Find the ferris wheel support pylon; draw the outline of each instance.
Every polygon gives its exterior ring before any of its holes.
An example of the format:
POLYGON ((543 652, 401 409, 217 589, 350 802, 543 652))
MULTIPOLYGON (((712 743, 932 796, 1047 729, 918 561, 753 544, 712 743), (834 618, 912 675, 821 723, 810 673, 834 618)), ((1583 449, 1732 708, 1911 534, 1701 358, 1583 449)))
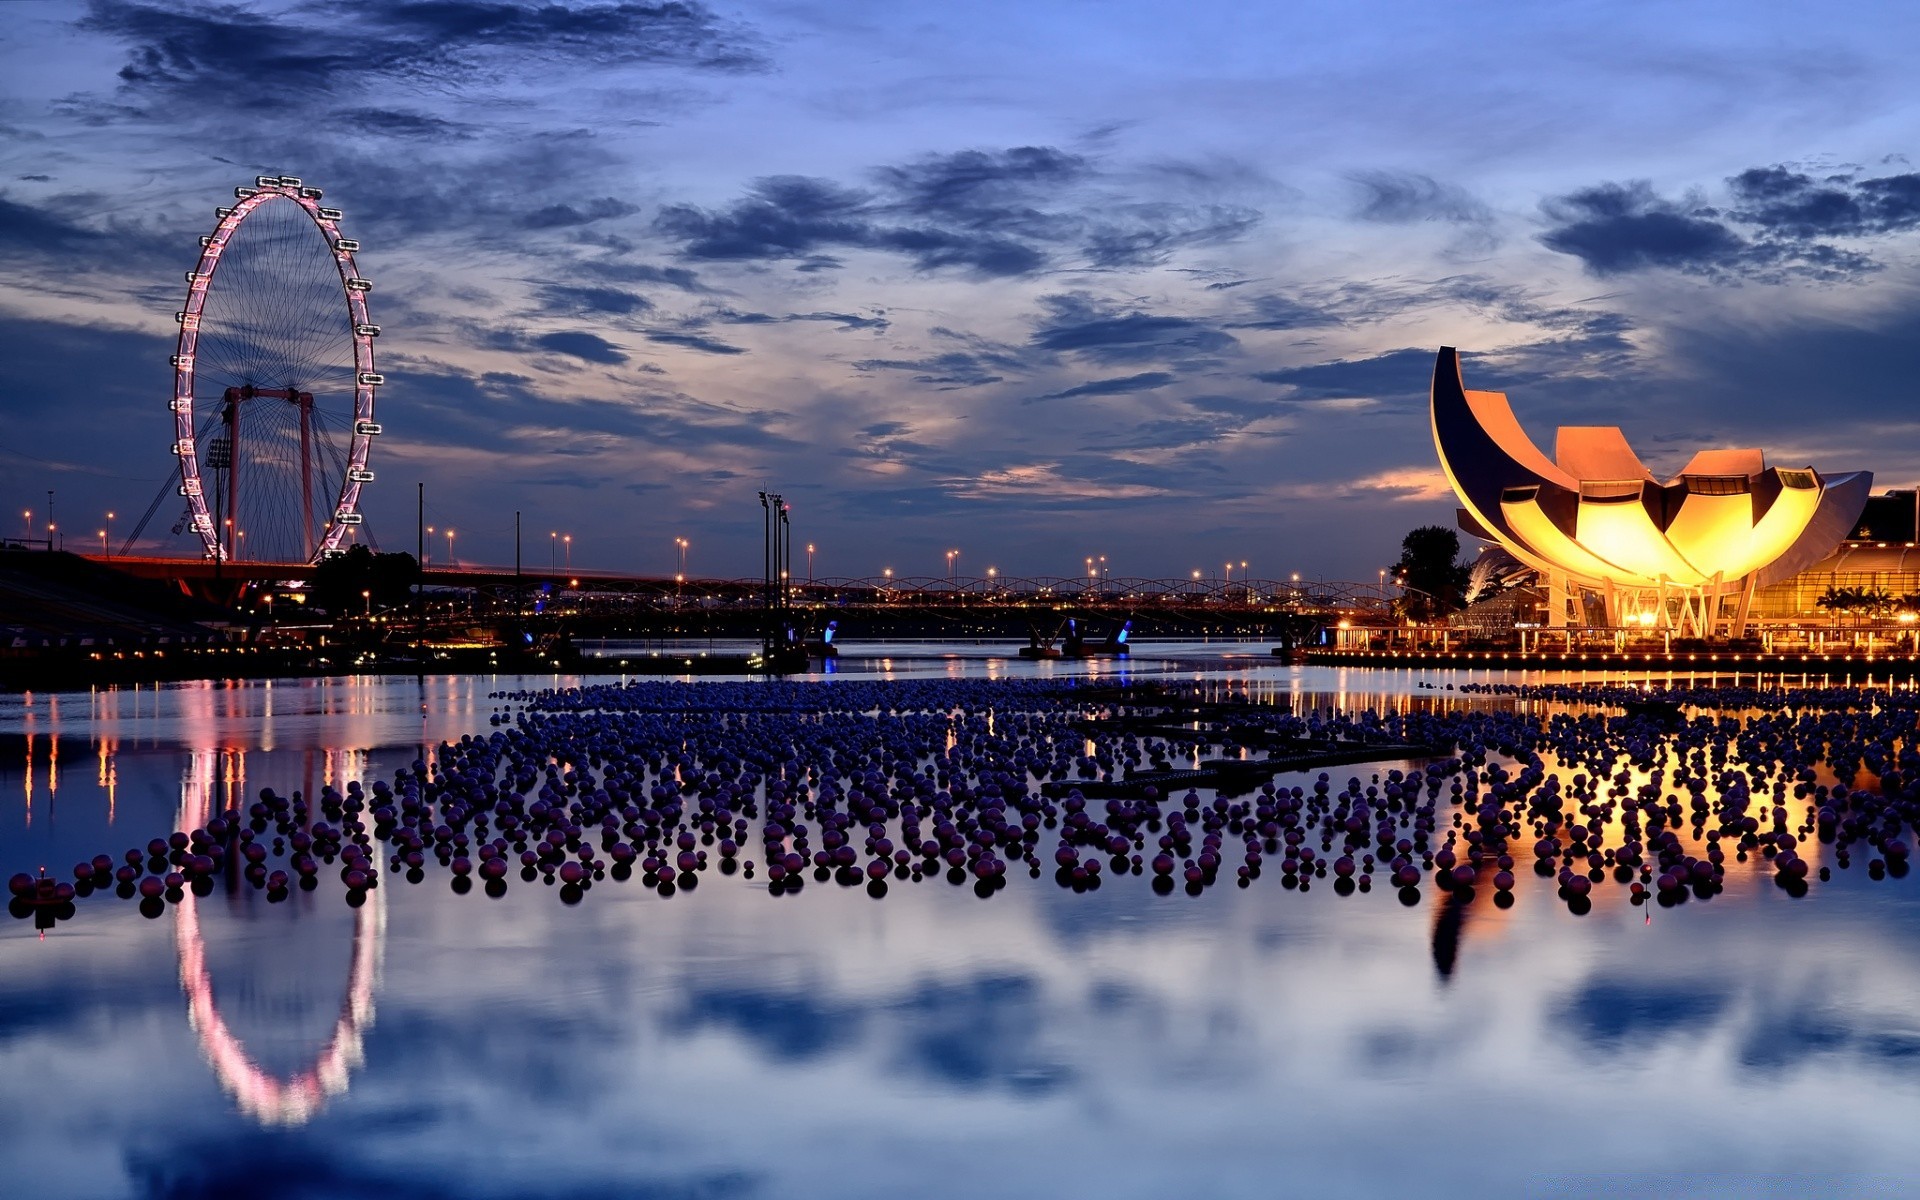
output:
MULTIPOLYGON (((235 188, 237 205, 218 208, 215 230, 200 240, 201 253, 194 270, 187 274, 188 291, 184 308, 175 315, 180 328, 173 363, 175 379, 171 408, 174 418, 173 452, 179 459, 180 493, 187 499, 189 520, 208 557, 220 562, 234 557, 245 534, 241 524, 242 461, 245 457, 241 426, 242 405, 256 399, 279 399, 295 407, 298 419, 300 512, 296 534, 309 562, 336 551, 363 519, 359 509, 362 487, 373 478, 367 466, 372 438, 382 431, 374 419, 375 394, 384 379, 375 369, 372 340, 381 330, 369 320, 367 297, 373 284, 360 276, 354 257, 361 244, 340 234, 341 211, 321 206, 322 192, 291 176, 260 177, 253 187, 235 188), (351 343, 352 399, 351 439, 323 531, 315 532, 314 399, 312 392, 295 386, 255 387, 252 382, 224 388, 221 416, 222 438, 209 446, 206 466, 215 472, 216 502, 209 508, 196 436, 195 392, 203 326, 221 262, 249 218, 267 204, 290 203, 302 209, 323 239, 339 280, 338 336, 351 343)), ((340 458, 329 440, 329 452, 340 458)))

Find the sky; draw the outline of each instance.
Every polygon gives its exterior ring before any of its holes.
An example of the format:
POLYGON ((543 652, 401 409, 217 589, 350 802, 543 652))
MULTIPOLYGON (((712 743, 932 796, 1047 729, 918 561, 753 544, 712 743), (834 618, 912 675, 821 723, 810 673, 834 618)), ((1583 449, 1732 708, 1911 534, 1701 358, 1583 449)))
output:
MULTIPOLYGON (((761 489, 781 491, 818 576, 927 575, 957 574, 1076 575, 1093 555, 1115 576, 1241 575, 1366 580, 1393 561, 1406 530, 1454 517, 1424 413, 1434 349, 1461 347, 1469 386, 1504 391, 1541 445, 1559 424, 1618 424, 1658 474, 1707 446, 1762 446, 1775 464, 1875 471, 1877 489, 1920 482, 1917 374, 1920 9, 1866 4, 1839 21, 1815 4, 1011 3, 581 3, 355 0, 225 4, 0 3, 0 500, 10 537, 53 488, 62 528, 91 535, 113 509, 117 542, 172 471, 169 362, 186 273, 233 187, 285 172, 325 188, 374 290, 382 426, 362 507, 383 548, 412 548, 416 483, 425 483, 428 523, 459 529, 458 558, 511 564, 516 509, 530 564, 563 532, 577 566, 648 573, 706 575, 758 573, 761 489)), ((189 555, 169 494, 143 548, 189 555)))

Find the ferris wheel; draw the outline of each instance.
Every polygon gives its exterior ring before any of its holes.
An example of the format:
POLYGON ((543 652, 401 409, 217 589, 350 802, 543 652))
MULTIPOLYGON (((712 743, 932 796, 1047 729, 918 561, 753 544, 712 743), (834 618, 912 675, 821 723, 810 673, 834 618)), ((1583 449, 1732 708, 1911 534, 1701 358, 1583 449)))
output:
POLYGON ((365 525, 359 502, 363 487, 374 479, 368 454, 382 427, 374 420, 376 390, 385 380, 374 368, 373 341, 381 332, 368 313, 369 281, 361 277, 354 260, 361 243, 340 235, 341 210, 321 206, 322 190, 291 176, 263 177, 235 190, 236 205, 218 208, 214 231, 200 239, 201 252, 180 312, 171 404, 180 493, 187 501, 186 523, 215 561, 313 562, 338 551, 365 525))

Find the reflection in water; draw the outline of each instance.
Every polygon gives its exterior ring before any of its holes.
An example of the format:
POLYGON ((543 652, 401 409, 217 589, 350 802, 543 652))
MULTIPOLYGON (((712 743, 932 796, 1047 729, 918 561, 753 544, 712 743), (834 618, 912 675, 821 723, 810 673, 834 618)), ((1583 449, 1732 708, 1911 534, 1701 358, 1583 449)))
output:
MULTIPOLYGON (((0 928, 0 1076, 51 1083, 0 1111, 0 1154, 8 1193, 173 1198, 258 1194, 514 1198, 572 1192, 714 1197, 773 1195, 804 1177, 852 1196, 1307 1195, 1485 1196, 1496 1159, 1503 1194, 1729 1195, 1736 1181, 1793 1179, 1797 1194, 1895 1194, 1870 1184, 1920 1172, 1920 1107, 1916 885, 1843 873, 1811 900, 1793 900, 1757 868, 1730 871, 1723 896, 1644 916, 1611 887, 1579 918, 1523 860, 1514 908, 1423 887, 1424 911, 1402 909, 1394 893, 1214 889, 1197 898, 1115 886, 1080 895, 1022 879, 985 902, 965 888, 897 888, 883 904, 829 884, 776 900, 734 877, 667 899, 629 884, 596 888, 574 908, 543 888, 515 888, 499 901, 427 887, 380 887, 356 913, 343 997, 330 970, 294 1061, 276 1052, 285 1014, 255 1000, 290 957, 276 938, 226 941, 295 914, 243 888, 231 924, 216 898, 180 904, 169 941, 130 906, 100 896, 77 927, 38 943, 25 923, 0 928), (125 1063, 168 1081, 164 1103, 130 1103, 125 1063), (1580 1174, 1631 1161, 1632 1181, 1580 1174)), ((0 697, 3 794, 16 799, 31 730, 32 838, 9 806, 0 846, 13 869, 126 845, 100 822, 117 805, 122 832, 190 826, 263 784, 283 790, 390 775, 445 737, 486 730, 484 692, 543 680, 436 690, 427 722, 411 681, 295 684, 123 698, 87 727, 67 711, 63 811, 49 821, 50 710, 37 700, 31 724, 0 697)), ((1348 704, 1360 708, 1498 703, 1410 692, 1412 676, 1342 672, 1348 704)), ((1338 678, 1268 670, 1229 687, 1306 710, 1334 702, 1338 678)))
POLYGON ((225 1089, 248 1115, 270 1125, 299 1125, 311 1118, 330 1096, 347 1090, 350 1070, 363 1063, 363 1036, 374 1018, 373 992, 378 981, 386 919, 385 888, 375 888, 356 914, 351 969, 339 1016, 328 1040, 309 1067, 286 1078, 277 1078, 263 1070, 228 1026, 217 1007, 198 912, 198 898, 189 891, 175 907, 175 937, 181 985, 189 1000, 188 1016, 206 1058, 225 1089))
MULTIPOLYGON (((181 986, 188 999, 188 1015, 205 1057, 223 1086, 244 1112, 267 1125, 301 1125, 319 1111, 328 1097, 346 1091, 350 1071, 363 1062, 363 1036, 374 1020, 373 997, 381 965, 386 919, 386 887, 375 887, 356 911, 351 964, 344 999, 328 1040, 307 1068, 281 1079, 265 1071, 233 1033, 217 1007, 195 893, 186 892, 175 906, 175 940, 181 986)), ((245 778, 243 753, 202 747, 194 750, 183 783, 175 828, 185 831, 203 828, 215 812, 245 800, 232 792, 245 778), (215 786, 223 788, 222 803, 213 804, 215 786)), ((332 777, 332 755, 328 755, 329 781, 332 777)))

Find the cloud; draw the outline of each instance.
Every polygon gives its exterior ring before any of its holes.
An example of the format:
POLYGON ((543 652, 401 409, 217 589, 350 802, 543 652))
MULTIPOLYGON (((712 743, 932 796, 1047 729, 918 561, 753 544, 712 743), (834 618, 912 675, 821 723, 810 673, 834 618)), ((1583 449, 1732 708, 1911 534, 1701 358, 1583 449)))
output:
POLYGON ((543 311, 552 314, 579 315, 631 315, 653 311, 654 304, 643 296, 617 288, 552 284, 540 287, 539 300, 543 311))
POLYGON ((748 352, 743 348, 695 333, 663 330, 651 330, 644 334, 647 340, 658 344, 678 346, 714 355, 740 355, 748 352))
MULTIPOLYGON (((1324 327, 1341 323, 1341 318, 1330 308, 1314 302, 1276 293, 1265 293, 1249 297, 1247 301, 1248 316, 1230 322, 1233 328, 1275 331, 1324 327)), ((1216 288, 1221 285, 1215 284, 1209 288, 1216 288)))
POLYGON ((536 348, 566 355, 601 364, 617 364, 627 362, 629 356, 604 338, 592 333, 575 331, 550 333, 535 337, 531 342, 536 348))
POLYGON ((582 204, 560 203, 546 206, 528 213, 521 218, 521 224, 528 229, 547 229, 577 226, 628 215, 638 211, 637 206, 611 197, 602 197, 582 204))
POLYGON ((1338 361, 1256 372, 1252 377, 1262 382, 1295 388, 1294 396, 1304 399, 1332 399, 1355 398, 1376 399, 1424 397, 1430 383, 1434 361, 1434 350, 1426 348, 1407 348, 1359 359, 1338 361))
POLYGON ((520 353, 543 353, 556 354, 598 364, 617 365, 628 361, 629 356, 617 346, 596 334, 583 331, 558 331, 535 335, 508 329, 492 329, 485 332, 478 340, 485 348, 520 353))
POLYGON ((1092 361, 1113 363, 1149 360, 1189 360, 1215 357, 1238 348, 1237 338, 1203 321, 1185 317, 1153 314, 1101 301, 1084 292, 1042 296, 1040 302, 1045 312, 1031 340, 1035 347, 1051 352, 1068 354, 1092 361))
POLYGON ((1027 146, 993 151, 971 150, 929 155, 872 170, 868 186, 851 186, 819 177, 788 175, 757 179, 742 198, 718 208, 670 204, 655 218, 654 231, 679 243, 685 258, 715 261, 791 261, 802 271, 835 270, 849 251, 877 252, 906 258, 918 271, 958 270, 979 278, 1027 277, 1064 263, 1106 269, 1155 265, 1178 248, 1231 241, 1253 227, 1260 215, 1252 209, 1230 205, 1145 202, 1079 190, 1104 178, 1087 158, 1049 147, 1027 146))
POLYGON ((855 370, 864 373, 879 371, 900 371, 913 373, 913 382, 934 386, 944 390, 977 387, 1004 381, 1004 375, 995 372, 979 355, 961 352, 948 352, 915 359, 863 359, 850 364, 855 370))
POLYGON ((1383 170, 1353 172, 1349 177, 1361 190, 1362 196, 1355 214, 1361 220, 1389 224, 1411 224, 1426 221, 1441 221, 1455 224, 1484 225, 1492 221, 1492 212, 1485 204, 1457 185, 1445 184, 1428 175, 1411 172, 1383 170))
POLYGON ((352 133, 380 137, 415 139, 441 144, 450 142, 471 140, 477 132, 476 126, 410 110, 362 107, 340 111, 334 118, 340 126, 352 133))
POLYGON ((1734 203, 1719 207, 1697 197, 1677 202, 1658 195, 1647 182, 1603 183, 1547 200, 1542 207, 1552 226, 1540 239, 1548 248, 1579 258, 1590 272, 1601 277, 1659 268, 1712 278, 1746 277, 1775 283, 1797 276, 1828 280, 1854 280, 1880 267, 1865 250, 1836 245, 1834 239, 1869 239, 1920 228, 1920 173, 1861 179, 1847 172, 1818 178, 1777 165, 1743 171, 1726 181, 1734 203))
POLYGON ((701 283, 695 271, 678 267, 665 267, 654 264, 631 262, 617 259, 592 259, 576 264, 579 270, 613 282, 636 283, 660 283, 691 294, 704 294, 712 290, 701 283))
MULTIPOLYGON (((724 73, 759 71, 768 67, 755 35, 696 2, 519 5, 468 0, 323 0, 286 12, 269 14, 235 5, 203 6, 118 0, 92 0, 77 27, 121 41, 128 54, 118 74, 123 90, 142 100, 167 100, 193 107, 285 108, 314 95, 371 91, 387 83, 428 80, 441 87, 518 72, 532 74, 566 62, 586 67, 669 66, 724 73), (272 80, 271 87, 232 87, 240 79, 272 80)), ((133 116, 161 116, 157 110, 121 109, 133 116)))
POLYGON ((1146 372, 1129 376, 1092 381, 1059 391, 1030 398, 1027 403, 1049 400, 1109 396, 1158 389, 1172 382, 1175 377, 1167 372, 1146 372))
POLYGON ((1082 505, 1146 499, 1171 495, 1171 490, 1163 486, 1140 483, 1121 483, 1069 476, 1061 471, 1062 463, 1057 460, 982 470, 972 478, 953 478, 941 481, 949 496, 966 500, 1016 500, 1057 505, 1082 505))
POLYGON ((1555 227, 1540 238, 1548 248, 1579 258, 1592 273, 1603 276, 1659 267, 1702 273, 1740 267, 1753 248, 1718 219, 1713 209, 1675 204, 1656 195, 1645 180, 1625 185, 1605 183, 1547 201, 1546 210, 1555 227))
POLYGON ((1850 174, 1829 175, 1819 179, 1778 165, 1746 170, 1728 181, 1737 203, 1730 215, 1738 220, 1790 238, 1858 237, 1908 231, 1920 226, 1920 172, 1860 180, 1850 174))
POLYGON ((752 325, 777 324, 797 322, 824 322, 836 324, 841 331, 870 330, 876 332, 885 331, 891 324, 887 318, 877 315, 865 316, 857 314, 828 311, 817 311, 805 313, 793 313, 777 316, 761 312, 743 312, 727 309, 723 309, 711 315, 712 320, 725 324, 752 325))

